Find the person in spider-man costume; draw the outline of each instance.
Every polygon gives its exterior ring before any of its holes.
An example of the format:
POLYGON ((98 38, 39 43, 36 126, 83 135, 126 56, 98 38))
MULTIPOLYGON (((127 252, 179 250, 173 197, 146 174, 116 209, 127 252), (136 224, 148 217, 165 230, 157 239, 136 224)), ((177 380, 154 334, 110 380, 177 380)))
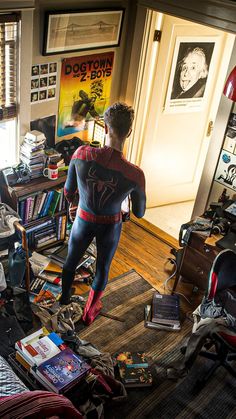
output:
POLYGON ((78 148, 73 155, 69 165, 68 174, 64 190, 67 200, 72 203, 75 193, 79 193, 79 204, 76 217, 70 235, 67 258, 63 267, 62 278, 62 295, 59 304, 68 304, 70 300, 70 292, 78 262, 95 236, 96 240, 97 250, 96 271, 95 276, 84 310, 82 319, 86 325, 91 324, 101 310, 101 297, 108 281, 108 275, 110 266, 119 241, 122 226, 121 205, 127 196, 130 196, 134 215, 139 218, 143 217, 146 205, 145 184, 145 178, 142 170, 125 159, 122 152, 126 138, 130 135, 134 114, 133 109, 124 103, 115 103, 107 109, 104 116, 106 139, 104 148, 95 148, 85 145, 78 148))

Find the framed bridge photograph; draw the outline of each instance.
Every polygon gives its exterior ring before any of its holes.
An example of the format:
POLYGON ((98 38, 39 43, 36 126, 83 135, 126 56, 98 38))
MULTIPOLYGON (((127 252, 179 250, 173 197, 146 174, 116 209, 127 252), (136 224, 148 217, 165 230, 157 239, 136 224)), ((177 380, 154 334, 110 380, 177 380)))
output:
POLYGON ((115 47, 119 45, 124 14, 124 9, 112 9, 108 10, 92 10, 74 11, 70 12, 66 11, 45 12, 45 25, 43 49, 43 55, 59 54, 76 51, 110 47, 115 47))

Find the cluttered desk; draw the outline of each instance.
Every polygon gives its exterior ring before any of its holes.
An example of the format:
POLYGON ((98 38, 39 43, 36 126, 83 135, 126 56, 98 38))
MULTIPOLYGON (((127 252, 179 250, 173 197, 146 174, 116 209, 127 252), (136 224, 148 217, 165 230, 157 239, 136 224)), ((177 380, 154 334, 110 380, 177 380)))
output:
POLYGON ((181 226, 179 237, 179 242, 180 248, 177 252, 177 271, 172 291, 174 292, 181 277, 203 291, 207 288, 208 276, 215 258, 223 249, 230 249, 236 252, 236 201, 228 200, 223 203, 215 202, 211 203, 209 208, 201 217, 197 217, 189 222, 181 226))

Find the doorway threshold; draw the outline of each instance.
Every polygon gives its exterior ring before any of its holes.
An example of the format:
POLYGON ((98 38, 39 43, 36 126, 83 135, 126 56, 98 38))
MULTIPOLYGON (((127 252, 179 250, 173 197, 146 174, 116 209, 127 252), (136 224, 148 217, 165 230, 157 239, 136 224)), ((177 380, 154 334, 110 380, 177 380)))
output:
POLYGON ((148 221, 144 219, 140 219, 136 218, 132 213, 131 216, 131 221, 133 222, 159 239, 171 247, 176 248, 174 249, 179 249, 179 245, 178 240, 162 230, 153 224, 148 221))

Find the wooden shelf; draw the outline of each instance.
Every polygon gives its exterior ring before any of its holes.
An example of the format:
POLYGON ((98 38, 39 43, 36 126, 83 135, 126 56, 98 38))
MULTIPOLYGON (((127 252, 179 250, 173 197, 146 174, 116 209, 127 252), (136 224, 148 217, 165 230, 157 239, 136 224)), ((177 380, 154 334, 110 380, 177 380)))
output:
MULTIPOLYGON (((37 195, 44 191, 45 192, 52 190, 58 189, 59 186, 62 190, 67 177, 67 172, 59 172, 59 179, 51 180, 45 177, 41 177, 34 179, 27 183, 10 186, 7 185, 3 178, 0 183, 2 202, 7 203, 15 212, 19 211, 19 201, 25 201, 28 197, 37 195)), ((36 245, 35 238, 40 229, 42 224, 50 220, 56 220, 53 229, 55 226, 56 238, 58 229, 61 228, 61 224, 58 224, 57 219, 59 222, 59 217, 62 217, 63 221, 63 235, 65 239, 66 228, 67 218, 67 205, 65 204, 62 209, 51 216, 47 215, 43 217, 38 218, 23 225, 27 236, 27 243, 30 250, 34 250, 36 245), (28 231, 32 227, 37 227, 32 231, 28 231)), ((53 242, 40 247, 39 251, 55 246, 56 242, 53 242)), ((57 243, 62 243, 64 239, 60 238, 57 243)), ((47 226, 43 225, 42 229, 47 226)))
POLYGON ((67 209, 66 209, 55 213, 55 214, 51 216, 47 215, 43 217, 38 218, 33 221, 28 222, 30 223, 24 224, 24 227, 27 231, 27 229, 36 225, 37 223, 40 226, 41 223, 46 221, 52 218, 57 218, 59 216, 67 214, 67 209))
POLYGON ((34 179, 27 183, 12 186, 12 187, 8 186, 9 193, 12 195, 14 192, 17 197, 18 198, 34 192, 38 190, 41 190, 54 188, 62 183, 65 183, 66 179, 67 176, 65 172, 60 172, 59 175, 58 179, 52 180, 49 179, 45 177, 42 177, 34 179))

